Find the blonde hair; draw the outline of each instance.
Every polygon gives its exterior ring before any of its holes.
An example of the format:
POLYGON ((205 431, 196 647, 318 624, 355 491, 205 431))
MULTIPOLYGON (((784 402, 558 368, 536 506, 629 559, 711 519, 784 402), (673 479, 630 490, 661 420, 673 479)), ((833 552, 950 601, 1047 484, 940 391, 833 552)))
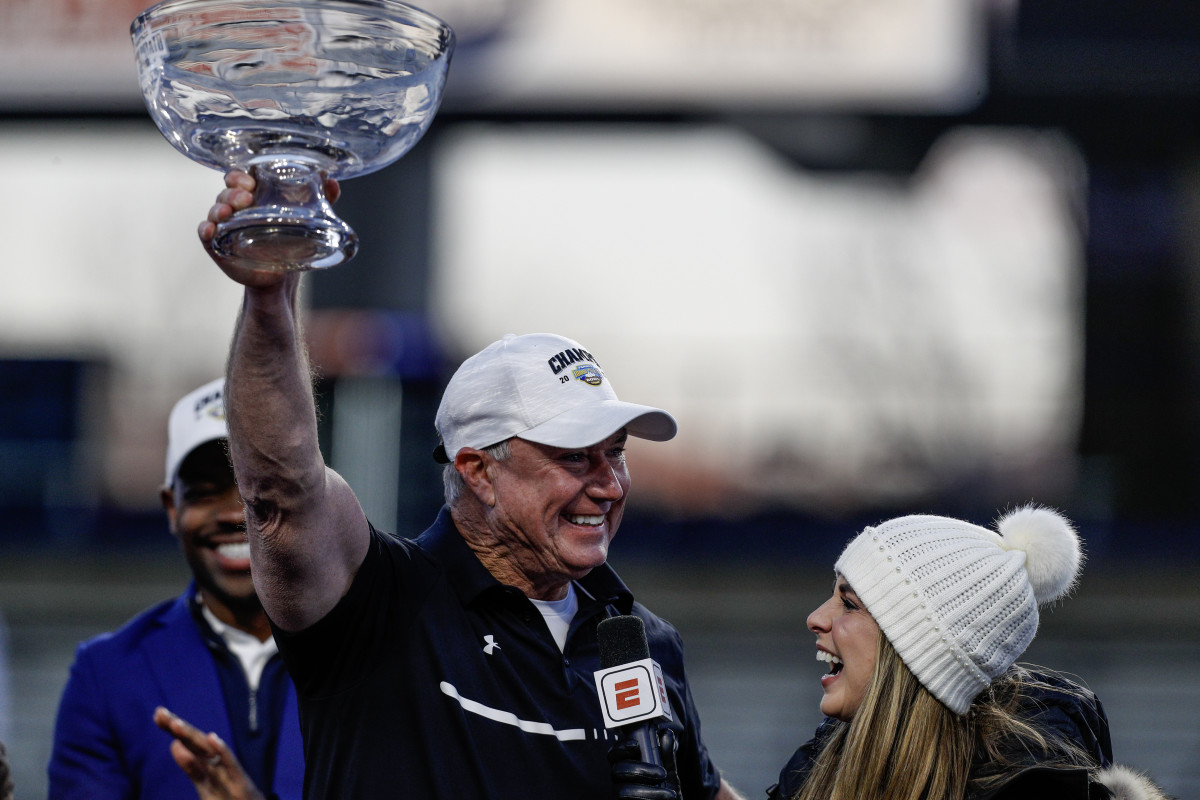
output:
POLYGON ((982 790, 1005 780, 1022 761, 1022 753, 1042 764, 1090 764, 1090 760, 1080 748, 1019 718, 1016 711, 1025 688, 1037 682, 1026 669, 1014 667, 997 679, 975 701, 967 715, 954 714, 918 682, 883 634, 878 637, 876 669, 851 722, 835 724, 809 775, 792 800, 959 800, 970 790, 982 790))

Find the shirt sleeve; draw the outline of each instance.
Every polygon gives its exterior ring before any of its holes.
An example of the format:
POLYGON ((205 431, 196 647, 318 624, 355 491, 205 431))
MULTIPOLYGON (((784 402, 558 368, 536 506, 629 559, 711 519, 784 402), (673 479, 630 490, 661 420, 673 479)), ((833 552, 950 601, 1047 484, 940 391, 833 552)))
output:
POLYGON ((361 680, 377 661, 377 654, 400 643, 403 630, 407 628, 428 591, 430 566, 413 542, 376 531, 372 526, 370 546, 347 592, 326 616, 302 631, 290 632, 274 629, 275 637, 298 694, 312 698, 330 697, 361 680))

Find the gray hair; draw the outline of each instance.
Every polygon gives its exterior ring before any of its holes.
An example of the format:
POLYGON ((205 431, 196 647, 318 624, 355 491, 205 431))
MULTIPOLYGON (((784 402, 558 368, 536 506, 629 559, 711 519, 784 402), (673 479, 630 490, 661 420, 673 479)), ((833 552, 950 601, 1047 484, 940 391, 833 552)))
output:
MULTIPOLYGON (((443 467, 443 482, 445 503, 451 507, 466 488, 464 481, 452 462, 443 467)), ((507 439, 482 450, 488 454, 496 461, 505 461, 511 456, 510 440, 507 439)))

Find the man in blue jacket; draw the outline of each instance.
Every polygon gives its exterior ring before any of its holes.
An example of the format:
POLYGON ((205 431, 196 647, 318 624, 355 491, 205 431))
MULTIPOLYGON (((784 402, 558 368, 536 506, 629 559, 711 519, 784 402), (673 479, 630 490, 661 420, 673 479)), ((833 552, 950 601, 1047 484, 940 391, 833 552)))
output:
POLYGON ((223 379, 198 388, 177 402, 169 418, 166 481, 160 493, 171 532, 177 538, 194 578, 182 595, 146 610, 115 632, 98 636, 79 646, 58 711, 49 772, 49 800, 196 800, 197 789, 169 752, 172 738, 154 723, 155 709, 162 706, 227 742, 246 773, 267 797, 288 800, 302 796, 303 760, 295 692, 279 656, 268 621, 252 583, 244 511, 227 454, 223 379))

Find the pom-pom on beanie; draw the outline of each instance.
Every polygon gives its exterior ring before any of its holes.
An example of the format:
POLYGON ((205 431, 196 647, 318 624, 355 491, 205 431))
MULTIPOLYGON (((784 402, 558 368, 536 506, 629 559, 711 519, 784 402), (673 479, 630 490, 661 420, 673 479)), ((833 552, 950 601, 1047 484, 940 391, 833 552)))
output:
POLYGON ((1027 505, 998 519, 997 532, 954 518, 923 515, 903 516, 866 529, 850 542, 835 564, 835 570, 845 577, 908 668, 935 697, 957 714, 965 714, 976 696, 1018 659, 1034 638, 1039 622, 1038 607, 1065 596, 1074 586, 1084 558, 1079 538, 1070 522, 1054 510, 1027 505))

